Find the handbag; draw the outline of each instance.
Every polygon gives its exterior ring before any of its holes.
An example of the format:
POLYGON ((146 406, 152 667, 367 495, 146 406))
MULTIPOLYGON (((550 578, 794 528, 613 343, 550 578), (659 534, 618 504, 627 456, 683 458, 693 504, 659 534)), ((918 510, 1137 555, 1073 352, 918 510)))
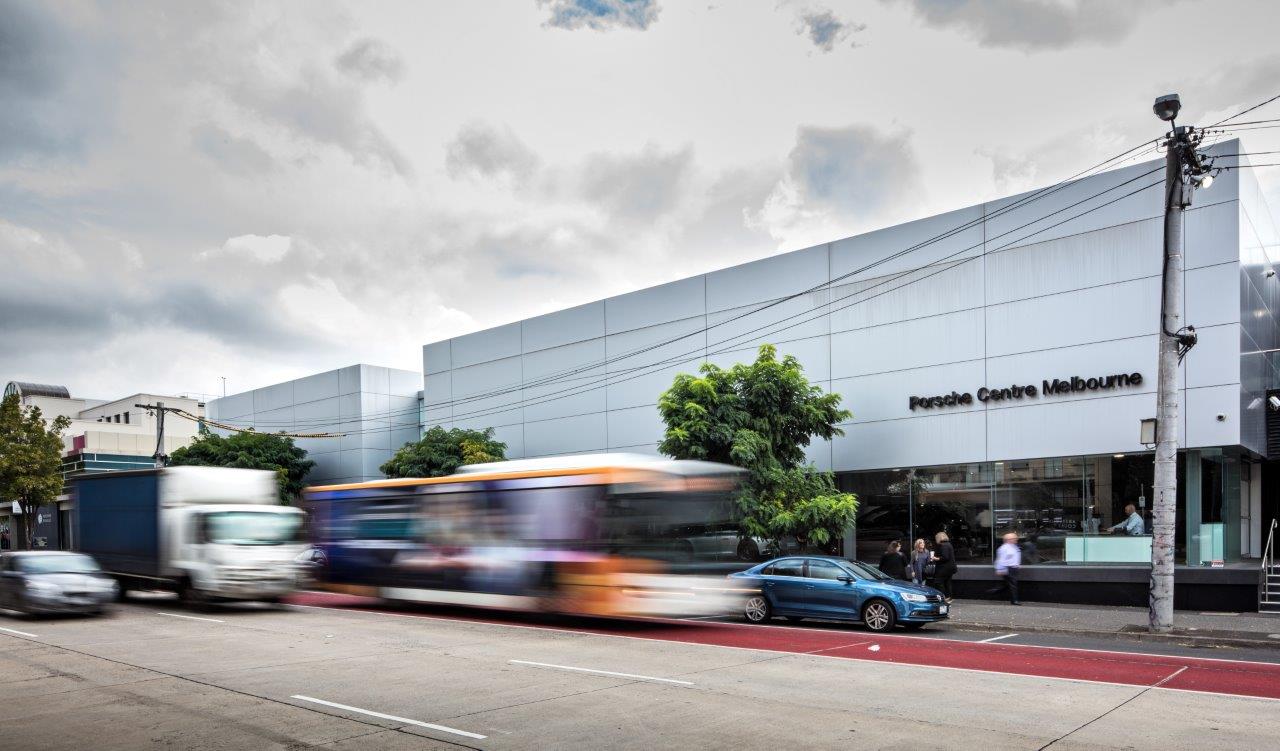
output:
POLYGON ((937 570, 936 563, 931 561, 925 564, 923 571, 924 578, 934 578, 937 570))

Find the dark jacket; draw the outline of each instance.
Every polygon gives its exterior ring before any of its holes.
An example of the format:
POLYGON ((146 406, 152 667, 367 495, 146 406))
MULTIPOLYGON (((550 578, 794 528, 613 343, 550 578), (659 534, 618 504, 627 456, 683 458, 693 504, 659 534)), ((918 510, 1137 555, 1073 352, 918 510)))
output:
POLYGON ((930 560, 931 552, 927 550, 918 552, 913 551, 911 562, 913 581, 922 583, 926 580, 925 571, 930 560))
POLYGON ((935 575, 938 577, 949 577, 954 575, 957 571, 954 549, 952 543, 948 541, 938 544, 935 550, 935 554, 939 559, 936 564, 935 575))
POLYGON ((907 558, 900 552, 892 552, 886 551, 880 561, 879 567, 882 572, 891 577, 901 580, 910 580, 906 572, 907 558))

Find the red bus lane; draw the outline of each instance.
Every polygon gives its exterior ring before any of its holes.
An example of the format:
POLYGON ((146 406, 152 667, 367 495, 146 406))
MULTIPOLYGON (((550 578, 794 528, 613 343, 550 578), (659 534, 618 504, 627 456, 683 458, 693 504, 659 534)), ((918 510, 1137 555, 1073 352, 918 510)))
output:
POLYGON ((998 643, 985 643, 900 635, 875 634, 858 628, 833 630, 812 628, 662 620, 658 619, 557 621, 554 625, 521 622, 519 617, 499 612, 469 611, 464 614, 409 610, 392 611, 385 609, 374 599, 306 592, 291 599, 294 604, 401 616, 477 622, 516 627, 578 632, 591 634, 810 655, 835 658, 1106 683, 1276 699, 1280 699, 1280 664, 998 643))

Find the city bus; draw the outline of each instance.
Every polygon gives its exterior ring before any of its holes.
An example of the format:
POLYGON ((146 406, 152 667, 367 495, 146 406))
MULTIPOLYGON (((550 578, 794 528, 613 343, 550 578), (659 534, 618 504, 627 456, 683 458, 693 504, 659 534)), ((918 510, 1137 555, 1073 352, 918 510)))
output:
POLYGON ((721 612, 725 606, 724 579, 670 575, 705 546, 695 546, 690 530, 722 529, 733 523, 741 470, 709 462, 665 460, 643 456, 602 454, 473 465, 447 477, 393 479, 309 488, 304 492, 321 564, 315 574, 320 588, 389 600, 596 615, 682 615, 721 612))

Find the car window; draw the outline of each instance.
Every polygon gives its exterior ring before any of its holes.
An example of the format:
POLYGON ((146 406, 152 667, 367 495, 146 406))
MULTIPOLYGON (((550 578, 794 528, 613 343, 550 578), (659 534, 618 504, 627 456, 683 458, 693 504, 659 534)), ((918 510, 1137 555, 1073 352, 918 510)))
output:
POLYGON ((827 561, 816 560, 810 559, 808 563, 808 578, 828 580, 837 580, 842 576, 847 576, 847 573, 834 564, 827 561))
POLYGON ((803 577, 803 561, 800 559, 786 559, 773 564, 765 573, 769 575, 799 577, 803 577))

